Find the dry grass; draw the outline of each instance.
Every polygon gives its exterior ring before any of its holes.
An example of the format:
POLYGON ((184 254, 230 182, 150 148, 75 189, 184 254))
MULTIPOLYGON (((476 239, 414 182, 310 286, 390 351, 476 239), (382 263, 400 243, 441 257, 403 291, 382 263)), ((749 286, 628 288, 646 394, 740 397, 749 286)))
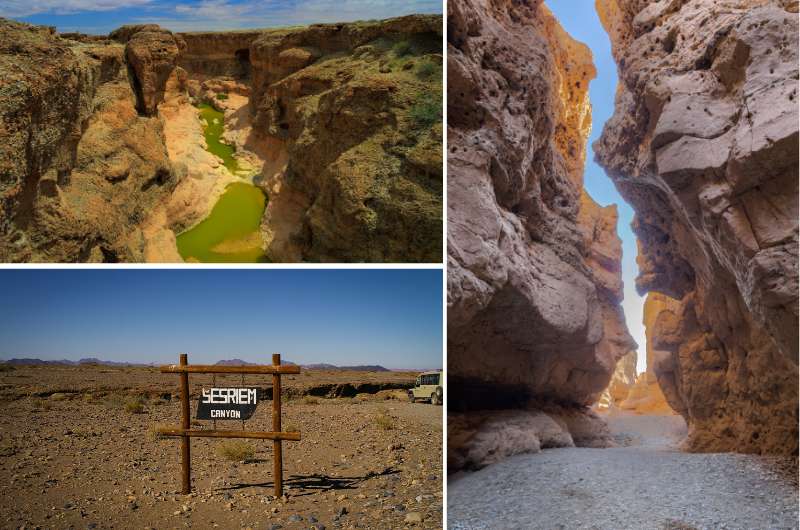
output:
POLYGON ((135 398, 125 402, 124 407, 125 411, 132 414, 139 414, 144 413, 144 401, 140 398, 135 398))
POLYGON ((239 440, 226 440, 217 445, 216 451, 219 456, 230 461, 245 462, 254 458, 255 452, 254 448, 249 443, 239 440))
POLYGON ((34 409, 48 411, 52 408, 52 404, 48 401, 40 398, 33 399, 33 405, 34 409))
POLYGON ((168 439, 168 437, 163 435, 158 432, 160 428, 171 428, 172 426, 162 423, 154 424, 149 426, 148 431, 148 438, 153 441, 159 441, 168 439))
POLYGON ((306 396, 303 398, 303 402, 308 405, 314 405, 319 404, 319 400, 315 397, 311 396, 306 396))
POLYGON ((394 418, 387 413, 389 412, 385 410, 381 410, 375 417, 375 423, 380 429, 385 430, 391 430, 395 428, 394 418))

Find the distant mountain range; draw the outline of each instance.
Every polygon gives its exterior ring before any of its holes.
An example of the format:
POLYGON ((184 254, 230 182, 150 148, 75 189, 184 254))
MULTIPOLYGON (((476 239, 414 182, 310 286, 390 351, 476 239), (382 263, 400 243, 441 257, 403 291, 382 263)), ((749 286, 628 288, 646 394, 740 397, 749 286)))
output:
MULTIPOLYGON (((161 363, 132 363, 126 362, 106 361, 95 358, 84 358, 77 361, 65 360, 44 360, 36 358, 15 358, 4 361, 0 361, 10 365, 63 365, 74 366, 86 364, 95 364, 120 367, 153 366, 157 366, 161 363)), ((303 368, 311 370, 340 371, 354 371, 387 372, 392 371, 380 365, 366 365, 340 366, 324 363, 318 363, 314 364, 301 365, 303 368)), ((217 361, 216 365, 225 366, 245 366, 259 364, 249 362, 237 358, 217 361)), ((281 363, 285 365, 297 365, 290 361, 282 360, 281 363)))
POLYGON ((44 360, 36 358, 14 358, 4 361, 0 361, 12 365, 64 365, 75 366, 85 364, 98 364, 110 366, 126 367, 133 366, 152 366, 157 365, 154 363, 136 363, 109 361, 105 361, 95 358, 84 358, 77 361, 73 361, 64 359, 60 360, 44 360))

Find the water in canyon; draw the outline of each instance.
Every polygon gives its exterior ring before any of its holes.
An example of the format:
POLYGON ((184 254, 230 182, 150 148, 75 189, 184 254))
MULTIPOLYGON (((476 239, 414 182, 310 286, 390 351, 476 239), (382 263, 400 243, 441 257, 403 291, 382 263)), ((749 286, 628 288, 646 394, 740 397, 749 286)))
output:
MULTIPOLYGON (((207 217, 201 222, 177 237, 178 252, 186 262, 225 262, 254 263, 266 261, 262 247, 262 242, 259 226, 266 204, 266 195, 243 176, 242 181, 229 184, 207 217)), ((224 114, 206 103, 198 106, 204 125, 204 134, 208 150, 221 159, 224 167, 233 174, 242 176, 243 172, 236 158, 234 147, 222 142, 222 136, 224 129, 224 114)))

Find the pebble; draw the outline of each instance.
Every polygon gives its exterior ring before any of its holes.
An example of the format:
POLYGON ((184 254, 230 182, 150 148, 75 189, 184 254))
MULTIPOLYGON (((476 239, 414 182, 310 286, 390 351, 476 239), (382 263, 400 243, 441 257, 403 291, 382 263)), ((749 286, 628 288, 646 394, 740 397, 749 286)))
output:
POLYGON ((404 517, 404 522, 409 523, 421 523, 423 520, 422 514, 419 512, 410 512, 404 517))

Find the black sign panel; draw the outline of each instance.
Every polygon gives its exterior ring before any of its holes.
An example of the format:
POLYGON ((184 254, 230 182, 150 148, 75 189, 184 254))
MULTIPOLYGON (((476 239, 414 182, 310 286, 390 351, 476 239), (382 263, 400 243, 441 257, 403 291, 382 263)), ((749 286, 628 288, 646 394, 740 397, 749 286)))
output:
POLYGON ((197 410, 196 418, 202 420, 247 420, 254 414, 260 396, 257 388, 231 387, 216 388, 203 388, 200 397, 197 410))

